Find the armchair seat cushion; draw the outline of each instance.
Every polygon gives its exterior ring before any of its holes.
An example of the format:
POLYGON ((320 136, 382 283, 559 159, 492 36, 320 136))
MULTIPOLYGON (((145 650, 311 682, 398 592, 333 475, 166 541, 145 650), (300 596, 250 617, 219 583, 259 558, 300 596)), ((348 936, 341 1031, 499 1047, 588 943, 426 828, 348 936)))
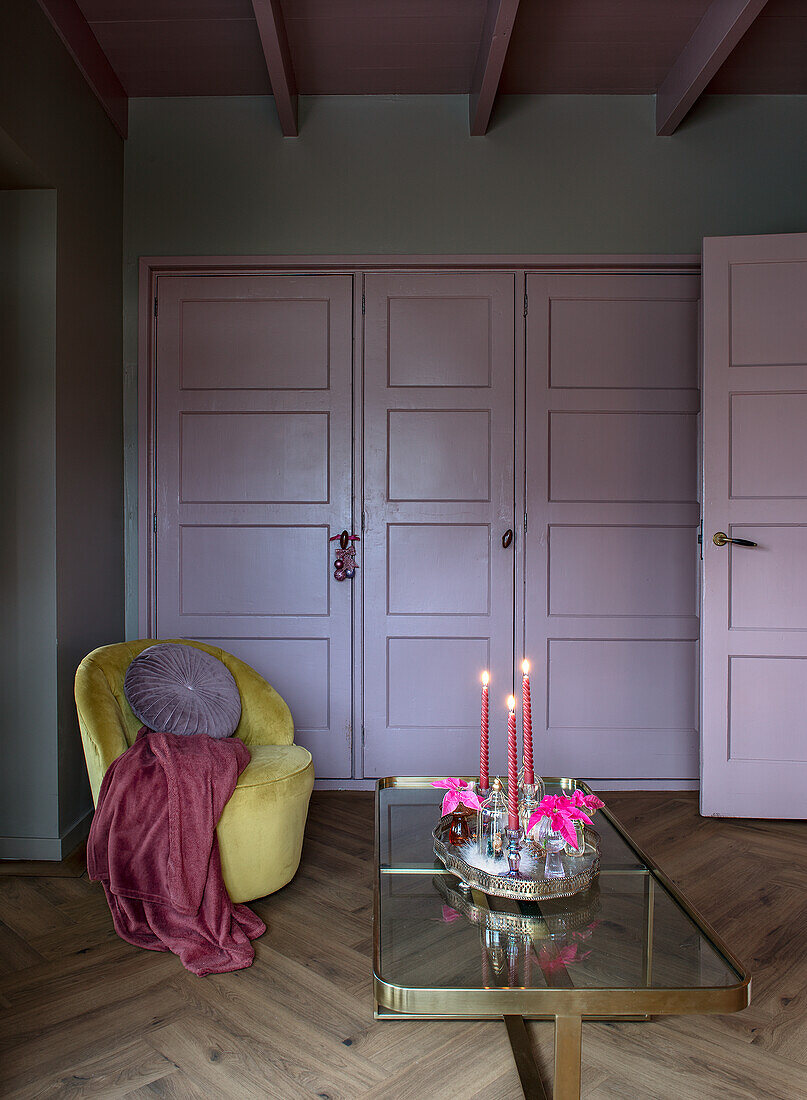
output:
POLYGON ((299 744, 289 745, 254 745, 250 746, 251 760, 239 778, 236 789, 240 792, 248 788, 261 786, 287 780, 291 782, 307 770, 312 760, 311 753, 299 744))
POLYGON ((233 902, 247 901, 273 892, 291 880, 299 863, 301 843, 314 776, 311 754, 301 745, 250 745, 252 759, 240 777, 237 785, 220 818, 217 829, 224 881, 233 902))

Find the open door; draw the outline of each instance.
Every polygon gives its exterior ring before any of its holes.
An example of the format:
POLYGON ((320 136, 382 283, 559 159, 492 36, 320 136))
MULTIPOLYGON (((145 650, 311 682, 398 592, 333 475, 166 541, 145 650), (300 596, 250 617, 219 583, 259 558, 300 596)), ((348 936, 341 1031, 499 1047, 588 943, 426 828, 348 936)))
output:
POLYGON ((807 234, 705 239, 703 253, 703 432, 704 438, 701 813, 716 816, 799 818, 807 816, 807 234))

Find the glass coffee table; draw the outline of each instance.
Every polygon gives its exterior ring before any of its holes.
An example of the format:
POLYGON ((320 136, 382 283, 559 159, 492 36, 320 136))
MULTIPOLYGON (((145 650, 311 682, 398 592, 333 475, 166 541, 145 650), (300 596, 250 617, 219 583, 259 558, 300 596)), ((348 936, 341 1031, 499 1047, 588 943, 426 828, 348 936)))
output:
MULTIPOLYGON (((433 857, 432 830, 440 817, 441 790, 431 787, 429 777, 381 778, 376 791, 376 865, 374 931, 374 993, 377 1020, 499 1018, 505 1021, 525 1097, 546 1097, 523 1020, 552 1019, 555 1025, 554 1100, 578 1100, 580 1092, 581 1028, 583 1019, 643 1020, 654 1014, 727 1013, 744 1009, 750 1002, 750 975, 662 872, 637 847, 605 806, 593 819, 600 841, 600 874, 590 890, 565 901, 519 903, 466 888, 433 857)), ((547 779, 546 794, 568 793, 577 786, 588 793, 587 785, 567 779, 547 779)))

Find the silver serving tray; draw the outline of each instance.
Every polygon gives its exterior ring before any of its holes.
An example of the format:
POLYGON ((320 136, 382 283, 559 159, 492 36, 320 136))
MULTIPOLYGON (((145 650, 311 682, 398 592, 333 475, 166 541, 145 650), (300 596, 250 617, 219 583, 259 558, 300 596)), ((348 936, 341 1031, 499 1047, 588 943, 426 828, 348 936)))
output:
POLYGON ((490 895, 525 901, 571 897, 589 888, 598 876, 600 863, 599 836, 590 826, 584 826, 585 850, 578 855, 563 853, 561 857, 567 873, 564 878, 510 878, 507 874, 493 875, 467 862, 459 853, 459 849, 448 841, 448 837, 452 816, 449 814, 441 819, 433 831, 433 846, 435 855, 449 871, 471 887, 475 887, 490 895))

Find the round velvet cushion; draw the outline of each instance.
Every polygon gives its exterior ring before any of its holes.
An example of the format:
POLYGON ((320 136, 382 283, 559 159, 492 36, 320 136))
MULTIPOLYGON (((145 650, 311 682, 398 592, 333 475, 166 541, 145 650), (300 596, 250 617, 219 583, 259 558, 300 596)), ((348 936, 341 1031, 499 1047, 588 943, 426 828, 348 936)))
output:
POLYGON ((124 681, 124 693, 136 717, 150 730, 185 735, 204 733, 216 739, 231 737, 239 722, 241 713, 241 700, 235 680, 222 661, 199 649, 174 643, 161 643, 144 650, 129 664, 124 681))

